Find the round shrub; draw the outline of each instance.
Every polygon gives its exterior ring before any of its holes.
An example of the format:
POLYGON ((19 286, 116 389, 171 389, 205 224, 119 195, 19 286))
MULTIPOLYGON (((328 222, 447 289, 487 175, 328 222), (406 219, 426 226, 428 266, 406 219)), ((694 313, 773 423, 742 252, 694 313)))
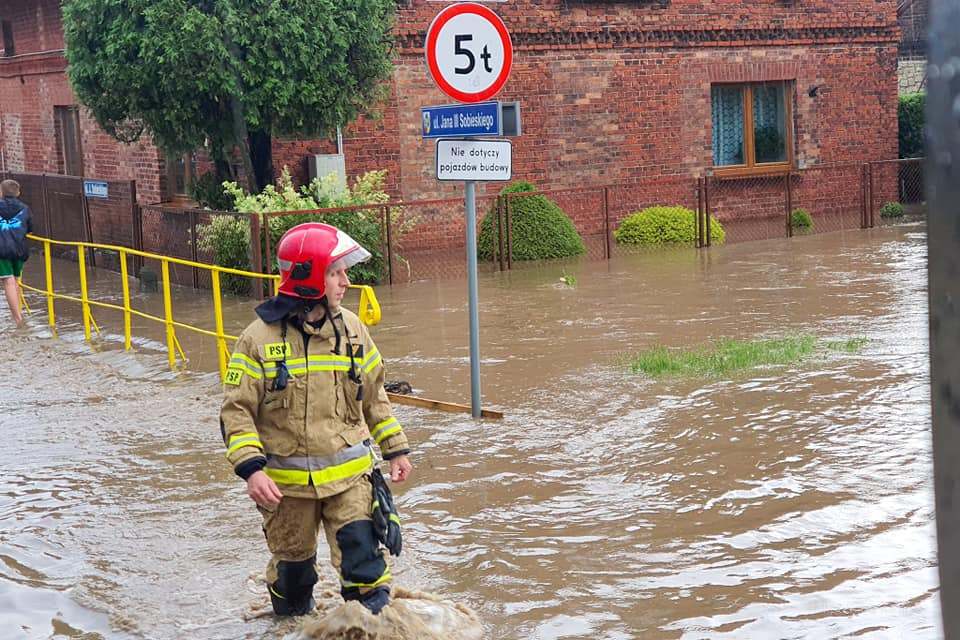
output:
POLYGON ((884 204, 880 209, 880 216, 883 218, 898 218, 904 216, 904 207, 898 202, 892 202, 892 201, 884 204))
MULTIPOLYGON (((618 243, 651 246, 661 245, 692 244, 697 241, 696 212, 681 206, 655 206, 644 209, 625 218, 614 232, 614 238, 618 243)), ((725 239, 725 231, 719 222, 711 217, 710 222, 711 243, 722 244, 725 239)))
POLYGON ((807 231, 813 229, 813 220, 808 211, 802 208, 794 209, 791 215, 791 228, 803 231, 807 231))
MULTIPOLYGON (((557 258, 580 255, 586 252, 582 239, 569 218, 555 202, 540 194, 533 194, 528 196, 516 196, 509 199, 509 214, 512 221, 512 257, 517 260, 533 260, 557 258)), ((492 260, 499 245, 496 207, 495 203, 482 220, 478 242, 478 258, 492 260)), ((534 186, 528 182, 518 181, 502 189, 501 194, 535 192, 534 186)))

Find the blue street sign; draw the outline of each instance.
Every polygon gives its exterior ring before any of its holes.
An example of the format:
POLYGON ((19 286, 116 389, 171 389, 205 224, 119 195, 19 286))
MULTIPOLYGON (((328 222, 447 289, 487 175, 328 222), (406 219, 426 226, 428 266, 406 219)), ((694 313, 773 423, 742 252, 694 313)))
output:
POLYGON ((103 181, 94 181, 84 180, 84 195, 89 198, 108 198, 108 183, 103 181))
POLYGON ((502 117, 501 106, 498 101, 470 104, 456 104, 421 107, 421 122, 423 138, 459 137, 464 136, 502 136, 502 117))

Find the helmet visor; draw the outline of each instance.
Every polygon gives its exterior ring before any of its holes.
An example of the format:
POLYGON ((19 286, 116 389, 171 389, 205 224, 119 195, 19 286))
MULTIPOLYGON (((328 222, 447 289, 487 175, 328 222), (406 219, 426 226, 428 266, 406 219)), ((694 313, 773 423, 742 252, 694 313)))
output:
POLYGON ((353 249, 330 264, 327 270, 337 270, 342 268, 347 269, 358 264, 365 262, 371 258, 371 254, 357 243, 353 249))

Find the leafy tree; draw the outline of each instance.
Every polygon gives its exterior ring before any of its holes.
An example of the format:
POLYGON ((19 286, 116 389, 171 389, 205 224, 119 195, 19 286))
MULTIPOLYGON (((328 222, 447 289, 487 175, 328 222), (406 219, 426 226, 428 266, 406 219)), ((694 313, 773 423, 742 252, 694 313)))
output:
POLYGON ((924 153, 924 145, 923 130, 925 122, 925 93, 914 93, 900 96, 898 109, 899 131, 899 158, 906 158, 922 157, 924 153))
POLYGON ((121 141, 132 142, 147 130, 159 147, 171 153, 190 152, 208 142, 221 179, 233 177, 229 161, 233 147, 239 147, 247 176, 256 178, 247 185, 252 193, 272 182, 271 140, 274 135, 322 136, 366 111, 382 95, 383 80, 389 76, 394 0, 122 0, 63 0, 63 15, 70 80, 78 97, 105 130, 121 141))

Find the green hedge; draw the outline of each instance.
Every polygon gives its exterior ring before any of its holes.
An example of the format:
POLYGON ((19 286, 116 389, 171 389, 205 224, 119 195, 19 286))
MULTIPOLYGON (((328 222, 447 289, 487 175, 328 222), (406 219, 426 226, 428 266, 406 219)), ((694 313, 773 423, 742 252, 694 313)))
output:
POLYGON ((924 153, 924 147, 923 130, 925 122, 924 112, 925 108, 925 93, 914 93, 900 96, 898 110, 899 133, 898 137, 899 143, 899 158, 923 157, 924 153))
MULTIPOLYGON (((559 258, 580 255, 586 252, 582 239, 569 218, 557 204, 542 194, 510 197, 509 211, 512 222, 512 257, 516 260, 533 260, 559 258)), ((478 258, 492 261, 498 246, 498 227, 495 203, 482 220, 478 242, 478 258)), ((504 188, 500 194, 535 192, 535 187, 528 182, 518 181, 504 188)))
MULTIPOLYGON (((614 237, 618 243, 648 246, 688 244, 695 244, 697 236, 696 212, 681 206, 655 206, 644 209, 625 218, 614 232, 614 237)), ((711 243, 722 244, 725 240, 725 231, 719 222, 711 217, 710 222, 711 243)))

